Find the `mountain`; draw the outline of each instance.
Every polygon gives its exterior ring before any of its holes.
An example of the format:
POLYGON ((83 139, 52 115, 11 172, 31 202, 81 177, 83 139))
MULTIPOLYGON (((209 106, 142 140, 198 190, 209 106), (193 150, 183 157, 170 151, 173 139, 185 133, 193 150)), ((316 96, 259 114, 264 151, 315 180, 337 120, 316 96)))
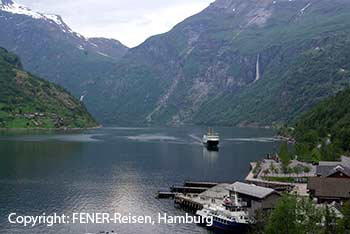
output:
POLYGON ((116 40, 100 38, 86 38, 75 32, 64 22, 60 16, 35 12, 10 0, 0 0, 0 45, 21 57, 24 68, 32 73, 63 86, 78 97, 83 96, 88 100, 89 95, 94 95, 86 92, 85 87, 88 84, 93 83, 118 60, 125 54, 128 48, 116 40))
POLYGON ((116 59, 120 59, 123 55, 125 55, 128 49, 129 48, 125 46, 120 42, 114 39, 98 38, 89 38, 88 41, 96 48, 94 49, 98 48, 98 53, 103 55, 111 57, 116 59))
POLYGON ((323 101, 311 110, 299 118, 295 125, 294 135, 297 140, 299 150, 303 151, 302 155, 308 155, 310 158, 313 154, 310 152, 319 150, 323 160, 336 160, 340 155, 340 153, 350 153, 350 88, 347 88, 336 95, 323 101))
POLYGON ((130 49, 116 65, 96 82, 86 89, 90 91, 101 90, 96 96, 90 98, 97 104, 96 117, 106 123, 166 123, 186 123, 236 125, 267 125, 292 121, 320 101, 349 85, 350 66, 349 61, 350 1, 346 0, 217 0, 202 12, 189 18, 177 25, 167 33, 151 37, 138 47, 130 49))
POLYGON ((4 49, 0 47, 0 128, 80 128, 93 127, 98 126, 96 122, 90 115, 82 104, 62 88, 58 86, 38 78, 23 70, 20 60, 18 57, 4 49))
POLYGON ((103 123, 114 124, 143 124, 148 123, 165 124, 248 125, 261 126, 293 122, 301 115, 325 98, 334 94, 348 86, 350 81, 349 46, 350 38, 350 1, 346 0, 217 0, 199 14, 190 17, 177 25, 167 33, 151 37, 138 47, 127 49, 116 41, 105 39, 87 39, 72 31, 59 16, 48 15, 34 12, 11 1, 2 1, 0 13, 0 45, 20 55, 25 68, 31 72, 63 86, 76 96, 81 98, 94 116, 103 123))

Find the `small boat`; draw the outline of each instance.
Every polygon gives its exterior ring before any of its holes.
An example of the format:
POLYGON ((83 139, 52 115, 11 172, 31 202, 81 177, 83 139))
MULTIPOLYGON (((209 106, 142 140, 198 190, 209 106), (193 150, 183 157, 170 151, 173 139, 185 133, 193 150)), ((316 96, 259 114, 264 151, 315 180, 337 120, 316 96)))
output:
POLYGON ((210 128, 209 129, 207 134, 203 136, 203 143, 209 150, 214 149, 212 150, 218 149, 219 144, 220 140, 219 134, 215 132, 210 128))

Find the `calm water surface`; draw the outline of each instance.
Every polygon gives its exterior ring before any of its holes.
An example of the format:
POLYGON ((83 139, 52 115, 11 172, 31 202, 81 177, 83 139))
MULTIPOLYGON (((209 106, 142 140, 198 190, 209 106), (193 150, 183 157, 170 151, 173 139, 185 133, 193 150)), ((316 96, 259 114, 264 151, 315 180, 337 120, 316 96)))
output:
POLYGON ((34 134, 14 133, 0 133, 0 234, 83 234, 89 232, 109 231, 113 230, 120 234, 131 234, 140 233, 149 234, 160 233, 164 234, 183 233, 208 233, 207 229, 194 225, 172 225, 126 224, 120 225, 110 224, 98 225, 94 224, 86 225, 71 224, 48 227, 43 225, 32 228, 25 228, 18 225, 10 225, 7 221, 7 216, 13 212, 25 215, 39 215, 43 213, 70 214, 76 212, 100 212, 155 216, 160 212, 166 212, 170 215, 184 215, 183 211, 174 208, 172 200, 158 200, 154 198, 158 190, 166 189, 175 184, 182 184, 184 180, 200 180, 228 182, 243 180, 249 169, 249 162, 263 157, 267 153, 275 151, 279 143, 272 138, 273 132, 269 130, 255 129, 217 128, 222 138, 220 152, 209 152, 203 148, 200 139, 207 129, 198 127, 164 128, 111 128, 69 133, 34 134))

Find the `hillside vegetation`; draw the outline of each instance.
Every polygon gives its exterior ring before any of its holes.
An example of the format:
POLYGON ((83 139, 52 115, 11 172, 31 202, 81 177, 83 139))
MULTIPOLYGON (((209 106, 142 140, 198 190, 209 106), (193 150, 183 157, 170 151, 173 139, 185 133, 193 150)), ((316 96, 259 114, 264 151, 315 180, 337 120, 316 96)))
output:
POLYGON ((23 70, 21 64, 20 59, 15 55, 0 47, 0 128, 84 128, 97 126, 96 122, 90 115, 82 104, 62 88, 58 86, 38 78, 23 70))
POLYGON ((103 90, 93 90, 87 93, 86 86, 94 84, 104 73, 112 68, 115 63, 127 52, 128 48, 116 40, 103 38, 87 38, 73 31, 60 16, 38 12, 19 5, 9 0, 0 2, 0 46, 17 55, 21 58, 22 65, 25 70, 44 79, 59 85, 65 88, 76 97, 85 96, 84 101, 90 111, 95 109, 96 103, 89 102, 89 97, 99 93, 103 90))
POLYGON ((300 118, 297 122, 294 134, 298 143, 297 144, 297 153, 304 159, 309 161, 328 160, 335 160, 339 158, 340 154, 350 154, 350 87, 345 90, 340 92, 335 96, 324 101, 319 104, 300 118))

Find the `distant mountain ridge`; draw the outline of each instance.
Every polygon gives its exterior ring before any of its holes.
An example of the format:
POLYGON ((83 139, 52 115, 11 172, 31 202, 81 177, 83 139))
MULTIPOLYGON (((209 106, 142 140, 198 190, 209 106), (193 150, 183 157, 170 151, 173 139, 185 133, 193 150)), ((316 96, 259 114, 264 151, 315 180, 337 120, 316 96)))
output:
POLYGON ((75 32, 64 22, 60 16, 36 12, 26 7, 9 0, 2 0, 0 7, 0 46, 1 46, 19 55, 25 68, 31 72, 68 89, 77 97, 85 95, 87 100, 90 94, 86 93, 85 85, 96 81, 103 73, 111 68, 126 52, 129 49, 116 40, 96 38, 89 39, 75 32))
POLYGON ((298 116, 313 106, 320 100, 339 91, 349 84, 348 73, 338 73, 339 69, 349 70, 348 53, 343 49, 349 46, 350 16, 350 2, 345 0, 217 0, 206 9, 180 23, 167 33, 150 38, 138 47, 130 49, 118 64, 94 86, 103 91, 103 96, 109 98, 94 97, 99 105, 98 118, 108 123, 145 123, 180 124, 185 123, 235 125, 269 125, 292 121, 298 116))
POLYGON ((18 57, 4 49, 0 47, 0 128, 41 128, 45 129, 64 128, 81 128, 96 127, 98 124, 85 109, 84 105, 77 100, 62 88, 51 83, 38 78, 23 70, 20 60, 18 57))
MULTIPOLYGON (((118 41, 114 39, 98 38, 86 38, 79 34, 73 31, 63 20, 61 16, 52 14, 46 14, 34 11, 11 0, 0 0, 0 11, 11 13, 13 18, 15 15, 22 16, 26 16, 30 17, 34 19, 45 21, 59 27, 63 33, 69 33, 76 37, 80 38, 81 45, 80 49, 89 51, 90 50, 97 53, 101 53, 101 49, 104 54, 103 56, 111 57, 117 59, 118 59, 124 55, 128 48, 118 41), (108 46, 109 50, 104 49, 104 47, 108 46), (101 46, 102 48, 98 47, 101 46)), ((65 35, 69 38, 69 34, 65 35)), ((1 17, 6 18, 5 15, 1 17)))

